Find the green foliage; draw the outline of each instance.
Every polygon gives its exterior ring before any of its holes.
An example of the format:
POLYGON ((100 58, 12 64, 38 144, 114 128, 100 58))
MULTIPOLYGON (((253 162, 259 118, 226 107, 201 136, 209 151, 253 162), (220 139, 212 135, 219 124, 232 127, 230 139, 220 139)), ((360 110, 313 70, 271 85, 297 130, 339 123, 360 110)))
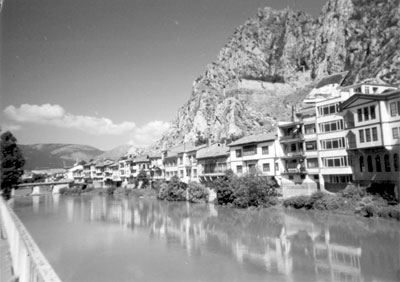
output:
POLYGON ((65 187, 60 189, 59 192, 61 195, 67 195, 78 196, 82 194, 82 193, 86 193, 90 192, 94 190, 94 188, 89 188, 83 185, 80 185, 70 188, 65 187))
POLYGON ((138 174, 136 178, 135 185, 137 188, 140 182, 142 183, 142 184, 141 188, 145 188, 149 183, 149 178, 146 172, 147 171, 141 170, 138 174))
POLYGON ((195 182, 190 182, 188 185, 187 189, 188 193, 188 201, 191 202, 207 202, 209 194, 207 188, 202 184, 195 182))
POLYGON ((1 168, 1 190, 4 198, 9 199, 11 195, 11 189, 17 185, 19 180, 23 173, 23 167, 25 163, 25 160, 20 149, 17 144, 17 139, 13 136, 11 132, 7 131, 0 135, 0 146, 1 150, 0 154, 1 168))
POLYGON ((296 196, 288 198, 284 200, 283 205, 285 207, 292 207, 298 209, 305 208, 310 199, 310 197, 308 196, 303 195, 299 196, 296 196))
POLYGON ((366 194, 366 189, 364 188, 359 188, 353 185, 351 185, 347 187, 342 191, 341 190, 340 195, 345 198, 352 199, 361 200, 366 194))
POLYGON ((157 196, 159 199, 171 201, 184 201, 186 200, 187 188, 185 183, 181 182, 178 176, 173 176, 170 180, 166 188, 163 183, 157 196))
POLYGON ((224 177, 216 181, 217 202, 222 205, 231 204, 235 207, 241 208, 254 207, 267 207, 276 204, 278 194, 275 188, 276 184, 268 178, 255 173, 250 174, 240 177, 235 176, 232 171, 228 171, 224 177))
POLYGON ((163 183, 160 185, 160 189, 159 189, 157 194, 157 198, 161 200, 165 200, 167 198, 168 192, 168 185, 167 183, 163 183))

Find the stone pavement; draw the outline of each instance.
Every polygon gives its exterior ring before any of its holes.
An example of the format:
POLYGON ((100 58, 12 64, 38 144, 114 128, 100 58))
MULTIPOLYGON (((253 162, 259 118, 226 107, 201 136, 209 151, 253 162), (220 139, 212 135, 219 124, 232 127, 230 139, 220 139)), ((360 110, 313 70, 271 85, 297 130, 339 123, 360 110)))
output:
POLYGON ((11 256, 9 249, 9 244, 5 234, 3 234, 2 229, 1 220, 0 222, 0 282, 8 282, 15 281, 15 279, 13 279, 12 271, 11 256))

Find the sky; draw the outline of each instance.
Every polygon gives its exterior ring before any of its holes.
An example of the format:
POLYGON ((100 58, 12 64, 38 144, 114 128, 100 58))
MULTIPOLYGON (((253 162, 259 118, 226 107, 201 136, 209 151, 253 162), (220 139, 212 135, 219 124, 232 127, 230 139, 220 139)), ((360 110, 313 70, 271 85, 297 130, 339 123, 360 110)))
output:
POLYGON ((159 139, 176 116, 177 110, 190 98, 193 81, 205 71, 205 66, 215 60, 219 51, 238 26, 257 14, 257 9, 268 6, 277 9, 290 8, 304 11, 317 18, 325 1, 321 0, 99 0, 4 0, 0 17, 0 126, 2 131, 10 130, 21 144, 52 143, 69 143, 90 145, 103 150, 108 150, 125 143, 140 147, 148 145, 159 139))

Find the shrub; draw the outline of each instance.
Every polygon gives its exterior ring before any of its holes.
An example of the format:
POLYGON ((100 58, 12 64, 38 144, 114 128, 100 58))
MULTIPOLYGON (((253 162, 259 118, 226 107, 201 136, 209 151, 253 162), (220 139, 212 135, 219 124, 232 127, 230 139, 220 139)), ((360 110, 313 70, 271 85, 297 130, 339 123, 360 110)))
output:
POLYGON ((314 202, 313 207, 314 209, 323 210, 336 210, 343 206, 344 202, 343 198, 340 197, 336 195, 324 194, 323 197, 322 197, 318 199, 314 202))
POLYGON ((362 199, 366 194, 366 189, 364 188, 359 188, 353 185, 349 185, 349 186, 339 193, 342 197, 349 199, 353 199, 358 200, 362 199))
POLYGON ((234 192, 234 196, 233 205, 240 208, 246 208, 251 206, 256 207, 267 207, 272 205, 276 203, 275 199, 278 195, 278 194, 275 188, 275 184, 268 178, 255 174, 248 174, 244 176, 233 180, 231 184, 233 187, 234 192))
POLYGON ((307 206, 305 205, 309 202, 310 198, 309 196, 302 195, 300 196, 291 197, 286 199, 285 199, 283 203, 284 207, 292 207, 298 209, 300 209, 307 206))
POLYGON ((160 189, 159 189, 157 194, 157 198, 161 200, 165 200, 167 198, 168 192, 168 185, 167 183, 163 183, 160 185, 160 189))
POLYGON ((170 201, 184 201, 186 200, 187 188, 185 183, 181 182, 177 176, 173 176, 170 181, 167 185, 166 187, 162 184, 159 192, 157 196, 160 199, 164 199, 170 201))
POLYGON ((218 179, 214 181, 214 186, 216 191, 217 197, 217 202, 218 204, 223 205, 229 204, 233 202, 235 198, 234 193, 234 189, 232 185, 232 184, 237 177, 234 174, 232 170, 228 170, 222 178, 218 178, 218 179))
POLYGON ((322 198, 323 198, 325 194, 321 191, 316 191, 318 192, 313 193, 309 198, 305 205, 305 208, 309 209, 313 209, 316 202, 322 198))
POLYGON ((136 188, 139 188, 139 184, 142 183, 140 187, 140 189, 146 188, 146 187, 149 183, 149 178, 146 172, 147 171, 141 170, 138 174, 135 181, 134 182, 136 188))
POLYGON ((199 183, 194 182, 190 182, 188 185, 187 192, 188 190, 188 201, 193 202, 207 202, 209 194, 207 188, 203 185, 199 183))

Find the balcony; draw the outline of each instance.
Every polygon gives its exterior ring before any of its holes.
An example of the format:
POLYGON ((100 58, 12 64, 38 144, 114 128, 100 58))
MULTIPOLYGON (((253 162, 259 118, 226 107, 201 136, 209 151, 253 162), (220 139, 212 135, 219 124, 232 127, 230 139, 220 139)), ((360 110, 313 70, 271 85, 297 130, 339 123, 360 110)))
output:
POLYGON ((302 175, 307 174, 307 170, 303 167, 299 168, 289 168, 282 172, 281 174, 284 175, 293 175, 297 174, 302 175))
POLYGON ((303 141, 304 139, 304 135, 300 133, 295 133, 286 135, 280 137, 280 142, 283 143, 288 143, 298 141, 303 141))
POLYGON ((304 151, 300 150, 302 151, 289 152, 285 153, 285 155, 281 158, 288 159, 299 158, 303 158, 305 157, 304 152, 304 151))

